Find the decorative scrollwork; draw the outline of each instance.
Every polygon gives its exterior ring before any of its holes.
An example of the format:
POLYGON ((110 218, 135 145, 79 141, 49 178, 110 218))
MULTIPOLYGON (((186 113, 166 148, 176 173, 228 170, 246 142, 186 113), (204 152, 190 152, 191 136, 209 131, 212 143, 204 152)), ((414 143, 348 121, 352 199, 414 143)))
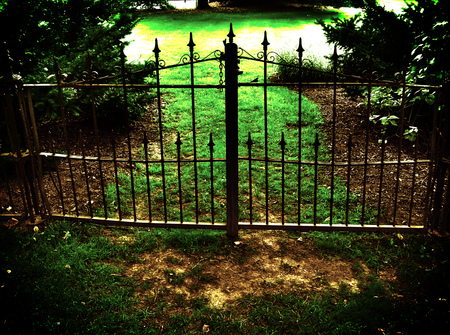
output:
POLYGON ((239 47, 238 50, 238 57, 242 57, 244 54, 244 53, 251 58, 256 60, 259 59, 255 57, 245 50, 243 48, 239 47))
POLYGON ((192 62, 195 62, 200 60, 200 56, 198 52, 194 52, 192 55, 192 62))
POLYGON ((113 67, 112 77, 113 76, 117 76, 121 75, 121 68, 122 70, 121 66, 117 65, 113 67))
MULTIPOLYGON (((312 68, 314 67, 314 61, 310 59, 307 58, 302 60, 302 67, 306 67, 311 69, 312 68)), ((295 60, 298 62, 298 59, 295 60)))
POLYGON ((162 59, 158 61, 158 64, 159 68, 163 68, 166 67, 166 63, 164 59, 163 61, 162 59))
POLYGON ((279 59, 283 59, 282 58, 278 53, 274 51, 271 51, 267 53, 267 59, 271 62, 276 62, 277 58, 279 59))
POLYGON ((399 72, 398 72, 394 74, 395 82, 399 83, 403 83, 404 81, 404 77, 403 73, 399 72))
POLYGON ((264 51, 261 51, 257 53, 257 59, 261 60, 262 58, 263 60, 266 54, 264 51))
POLYGON ((371 72, 367 70, 365 70, 364 72, 363 70, 362 77, 365 78, 366 78, 370 80, 375 81, 379 79, 379 73, 377 71, 373 71, 371 72))
POLYGON ((212 52, 205 57, 200 60, 204 61, 206 60, 213 59, 220 60, 222 58, 223 54, 223 52, 219 50, 216 50, 212 52), (215 55, 214 56, 210 58, 211 55, 215 55))

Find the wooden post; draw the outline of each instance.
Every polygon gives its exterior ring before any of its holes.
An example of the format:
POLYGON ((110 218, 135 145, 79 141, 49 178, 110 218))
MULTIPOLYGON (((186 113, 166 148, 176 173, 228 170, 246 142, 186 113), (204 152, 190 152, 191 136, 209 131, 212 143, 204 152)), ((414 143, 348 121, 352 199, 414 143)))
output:
POLYGON ((228 237, 238 237, 238 221, 239 217, 238 202, 238 184, 239 180, 238 173, 238 76, 240 72, 238 64, 237 49, 237 45, 233 42, 234 34, 230 23, 229 42, 225 46, 225 97, 226 119, 226 167, 227 189, 227 233, 228 237))

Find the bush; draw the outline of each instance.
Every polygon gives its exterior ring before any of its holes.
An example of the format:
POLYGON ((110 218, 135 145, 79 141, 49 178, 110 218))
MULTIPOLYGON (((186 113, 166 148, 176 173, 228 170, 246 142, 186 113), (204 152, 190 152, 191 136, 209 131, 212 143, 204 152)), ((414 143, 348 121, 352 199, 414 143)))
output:
MULTIPOLYGON (((427 0, 419 0, 413 3, 408 3, 402 14, 387 11, 374 0, 365 0, 364 12, 345 19, 333 18, 332 24, 327 24, 323 21, 317 21, 323 27, 328 43, 337 45, 343 52, 340 58, 340 65, 343 72, 348 74, 367 75, 367 70, 375 71, 378 78, 388 80, 397 80, 399 73, 406 78, 406 82, 410 84, 426 84, 439 85, 444 84, 450 72, 446 56, 449 52, 449 45, 447 41, 450 36, 450 27, 444 6, 443 1, 427 0), (373 66, 368 66, 371 59, 373 66)), ((401 94, 403 90, 395 88, 380 88, 372 90, 372 101, 374 109, 372 120, 376 122, 380 121, 385 126, 398 126, 401 121, 406 122, 404 135, 410 140, 414 140, 417 133, 417 124, 421 124, 422 129, 431 124, 433 112, 431 105, 434 101, 436 92, 431 89, 418 88, 406 90, 405 120, 398 120, 401 94)), ((351 95, 367 95, 363 88, 357 89, 353 87, 346 90, 351 95)))
MULTIPOLYGON (((0 17, 0 29, 9 33, 4 35, 4 42, 0 46, 2 59, 9 52, 13 72, 27 82, 56 82, 54 65, 55 57, 65 81, 81 80, 87 69, 87 51, 92 54, 93 69, 99 77, 111 75, 121 64, 121 50, 124 45, 123 38, 130 34, 139 18, 134 12, 139 9, 167 8, 167 0, 122 0, 118 1, 104 0, 69 0, 65 1, 47 0, 38 1, 26 0, 8 0, 2 2, 0 17)), ((123 114, 123 95, 120 89, 96 91, 96 101, 99 114, 120 120, 119 115, 123 114)), ((78 116, 91 110, 90 93, 88 89, 69 89, 63 89, 65 109, 74 116, 78 116)), ((33 98, 36 105, 36 114, 53 119, 59 115, 59 99, 57 90, 38 91, 33 98)), ((130 118, 134 119, 141 114, 148 100, 152 95, 147 92, 130 91, 130 118)), ((147 70, 132 75, 126 80, 142 82, 152 74, 150 63, 135 66, 132 71, 147 70)), ((111 83, 121 83, 121 78, 117 78, 111 83)), ((8 71, 5 65, 1 73, 8 71)))

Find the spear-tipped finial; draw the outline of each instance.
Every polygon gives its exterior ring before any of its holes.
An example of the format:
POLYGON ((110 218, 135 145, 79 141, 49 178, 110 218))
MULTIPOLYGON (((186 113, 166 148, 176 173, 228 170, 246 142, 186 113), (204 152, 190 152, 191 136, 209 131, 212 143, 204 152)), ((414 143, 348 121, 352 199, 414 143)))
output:
POLYGON ((213 140, 213 135, 214 134, 210 133, 210 139, 208 144, 207 144, 210 148, 211 151, 213 151, 213 146, 214 148, 215 144, 213 140))
POLYGON ((335 62, 338 60, 337 47, 338 46, 334 45, 334 51, 332 56, 331 59, 335 62))
POLYGON ((145 132, 144 131, 144 135, 143 142, 141 142, 145 145, 147 145, 149 142, 147 137, 147 133, 145 132))
POLYGON ((252 133, 248 132, 248 139, 246 143, 249 148, 254 144, 256 143, 252 141, 251 136, 251 134, 252 133))
POLYGON ((316 131, 315 141, 313 145, 314 145, 316 152, 318 149, 320 144, 319 140, 319 136, 317 132, 316 131))
POLYGON ((264 50, 267 50, 269 44, 270 45, 269 41, 268 43, 267 35, 267 31, 265 31, 264 34, 264 38, 262 43, 264 50))
POLYGON ((228 35, 226 36, 228 36, 230 41, 228 42, 233 43, 233 38, 236 36, 233 31, 232 23, 230 23, 230 30, 228 35))
POLYGON ((155 39, 155 46, 153 50, 153 51, 155 54, 159 54, 161 51, 158 46, 158 41, 156 37, 155 39))
POLYGON ((303 50, 302 44, 302 40, 300 36, 299 41, 299 45, 296 51, 298 52, 299 56, 299 58, 302 58, 303 54, 303 53, 305 50, 304 48, 303 50))
POLYGON ((177 139, 175 143, 179 149, 181 147, 182 143, 179 131, 177 134, 177 139))
POLYGON ((287 143, 286 143, 284 135, 284 132, 282 132, 281 141, 279 142, 279 146, 280 145, 282 150, 284 150, 286 146, 287 143))
POLYGON ((187 45, 190 49, 192 51, 195 45, 196 45, 193 40, 193 35, 191 31, 190 34, 190 39, 188 45, 187 45))

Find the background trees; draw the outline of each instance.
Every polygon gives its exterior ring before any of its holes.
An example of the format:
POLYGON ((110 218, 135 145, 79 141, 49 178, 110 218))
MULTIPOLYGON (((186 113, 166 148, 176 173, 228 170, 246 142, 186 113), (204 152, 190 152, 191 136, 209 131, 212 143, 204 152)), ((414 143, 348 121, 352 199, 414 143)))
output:
POLYGON ((157 6, 164 8, 168 7, 167 0, 4 0, 0 15, 0 28, 3 33, 4 43, 3 47, 8 49, 12 62, 13 71, 23 77, 38 76, 42 73, 42 68, 51 68, 52 56, 64 56, 60 59, 61 65, 67 66, 69 71, 76 69, 81 54, 85 54, 88 50, 98 56, 98 63, 109 67, 112 59, 116 59, 122 39, 130 33, 138 20, 136 9, 148 9, 157 6))
MULTIPOLYGON (((92 55, 93 69, 101 76, 111 74, 116 66, 120 64, 120 55, 123 46, 128 43, 123 41, 139 20, 138 11, 156 8, 168 8, 167 0, 3 0, 1 4, 0 27, 4 40, 0 51, 4 60, 4 54, 9 54, 13 73, 30 82, 55 81, 54 56, 67 81, 79 78, 87 68, 86 62, 88 50, 92 55)), ((35 97, 36 113, 48 117, 55 114, 54 104, 57 100, 57 91, 43 92, 35 97)), ((72 91, 66 93, 68 97, 67 109, 74 114, 83 113, 83 104, 87 103, 86 92, 72 91)), ((111 112, 111 105, 117 105, 119 97, 112 91, 104 92, 98 98, 98 112, 106 114, 111 112)), ((138 112, 141 106, 132 106, 138 112)))
MULTIPOLYGON (((344 73, 356 73, 361 74, 368 69, 368 59, 373 58, 373 70, 383 79, 392 80, 396 79, 396 73, 403 73, 408 83, 442 85, 447 82, 450 71, 450 66, 446 60, 449 50, 450 27, 444 6, 444 1, 432 0, 419 0, 414 3, 409 3, 400 15, 387 11, 374 0, 364 0, 365 4, 363 12, 347 19, 333 19, 333 23, 329 24, 319 21, 325 32, 328 43, 337 45, 342 51, 340 62, 344 73)), ((408 101, 405 120, 410 126, 405 132, 409 139, 414 140, 416 136, 410 136, 419 122, 425 126, 431 118, 432 112, 430 106, 435 100, 435 92, 430 89, 407 89, 406 92, 408 101)), ((401 90, 392 88, 380 88, 373 91, 372 97, 378 119, 389 117, 395 120, 397 116, 400 103, 401 90)), ((350 94, 362 94, 360 90, 352 90, 350 94)), ((388 124, 395 125, 396 121, 388 124)), ((377 123, 377 118, 372 119, 377 123)))

